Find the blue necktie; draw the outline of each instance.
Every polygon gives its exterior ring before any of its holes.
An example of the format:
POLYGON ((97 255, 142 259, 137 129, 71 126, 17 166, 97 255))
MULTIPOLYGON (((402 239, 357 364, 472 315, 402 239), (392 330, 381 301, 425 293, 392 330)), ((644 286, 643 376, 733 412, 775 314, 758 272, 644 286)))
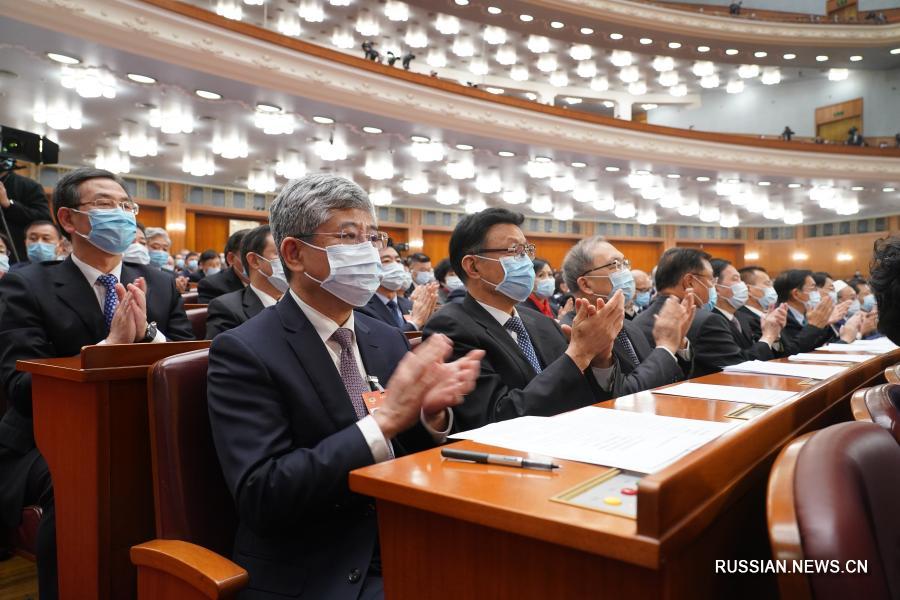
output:
POLYGON ((505 324, 505 328, 517 335, 517 343, 524 356, 534 369, 536 373, 541 373, 542 369, 537 357, 529 335, 521 319, 517 316, 512 316, 505 324))
POLYGON ((387 307, 390 311, 394 318, 395 325, 402 329, 404 325, 404 320, 399 309, 397 302, 395 300, 391 300, 386 303, 387 307))
POLYGON ((119 302, 116 290, 116 285, 118 281, 117 277, 112 274, 106 274, 98 277, 97 281, 103 285, 106 289, 106 293, 103 308, 107 332, 109 330, 119 302))

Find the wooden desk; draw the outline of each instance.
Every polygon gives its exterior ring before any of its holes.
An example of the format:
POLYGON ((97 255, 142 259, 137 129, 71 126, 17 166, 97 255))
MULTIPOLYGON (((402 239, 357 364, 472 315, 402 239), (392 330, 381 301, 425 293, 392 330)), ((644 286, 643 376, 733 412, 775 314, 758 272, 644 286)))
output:
MULTIPOLYGON (((775 575, 715 575, 715 559, 770 558, 765 518, 765 485, 770 467, 781 448, 798 434, 851 418, 848 399, 855 389, 882 381, 884 368, 900 360, 900 349, 850 367, 839 376, 807 386, 798 378, 720 373, 699 378, 695 382, 799 391, 801 395, 769 410, 640 482, 637 521, 550 501, 551 497, 607 470, 603 467, 561 460, 563 468, 553 473, 445 461, 436 449, 351 472, 350 485, 354 491, 376 497, 387 598, 394 600, 412 598, 666 598, 777 598, 775 575)), ((642 392, 598 404, 604 408, 723 422, 740 404, 642 392)), ((487 448, 467 441, 455 444, 461 448, 487 448)))
POLYGON ((132 599, 136 592, 136 573, 128 555, 131 546, 153 538, 155 533, 147 401, 147 376, 149 367, 160 358, 209 346, 209 341, 115 346, 90 346, 83 348, 80 357, 18 361, 18 370, 32 373, 32 397, 35 440, 48 465, 54 485, 60 599, 132 599))

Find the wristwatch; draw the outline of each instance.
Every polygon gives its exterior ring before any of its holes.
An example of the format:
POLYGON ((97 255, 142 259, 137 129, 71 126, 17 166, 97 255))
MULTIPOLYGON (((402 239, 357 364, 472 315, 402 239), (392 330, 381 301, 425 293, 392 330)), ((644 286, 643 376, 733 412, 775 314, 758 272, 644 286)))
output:
POLYGON ((157 327, 156 322, 149 322, 146 329, 144 336, 140 341, 140 343, 147 343, 151 342, 156 338, 157 332, 157 327))

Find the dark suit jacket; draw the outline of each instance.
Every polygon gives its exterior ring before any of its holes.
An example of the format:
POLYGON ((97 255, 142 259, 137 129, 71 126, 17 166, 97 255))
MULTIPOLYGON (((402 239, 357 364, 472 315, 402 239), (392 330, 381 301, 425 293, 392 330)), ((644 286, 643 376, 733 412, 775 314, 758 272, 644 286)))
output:
POLYGON ((209 304, 207 310, 206 333, 206 339, 211 340, 220 333, 234 328, 260 313, 264 307, 258 296, 249 285, 241 290, 231 292, 214 298, 209 304))
POLYGON ((823 345, 840 340, 830 326, 821 328, 808 324, 802 325, 788 309, 786 324, 782 331, 782 343, 786 354, 791 355, 804 352, 810 352, 823 345))
POLYGON ((655 316, 662 308, 669 296, 660 293, 654 297, 648 307, 636 315, 631 321, 643 334, 651 347, 655 347, 656 343, 652 333, 655 322, 655 316))
POLYGON ((691 377, 697 377, 720 371, 726 366, 750 360, 770 360, 775 357, 772 350, 765 342, 754 342, 740 328, 740 322, 736 320, 732 323, 726 316, 716 309, 710 310, 705 308, 697 311, 687 336, 693 348, 694 356, 694 367, 691 377))
MULTIPOLYGON (((103 314, 92 287, 71 259, 38 263, 10 273, 0 279, 0 378, 10 404, 0 423, 0 455, 36 458, 32 425, 31 374, 16 371, 15 362, 20 359, 75 356, 86 345, 96 344, 107 336, 103 314)), ((180 294, 176 291, 172 278, 162 274, 158 269, 123 263, 120 281, 129 283, 142 276, 147 282, 147 316, 168 339, 175 341, 195 339, 184 310, 180 294)), ((0 483, 0 506, 15 506, 15 495, 21 500, 28 468, 15 469, 20 476, 0 483), (8 492, 10 501, 3 502, 8 492)))
MULTIPOLYGON (((25 241, 25 231, 30 223, 41 220, 52 221, 48 203, 41 184, 33 180, 11 172, 2 183, 6 189, 8 197, 13 200, 13 204, 8 208, 2 209, 13 243, 21 261, 28 261, 25 241)), ((7 251, 11 262, 16 263, 15 255, 11 250, 7 251)))
MULTIPOLYGON (((362 313, 370 317, 378 320, 393 327, 397 328, 396 321, 390 310, 377 295, 373 295, 369 301, 365 306, 355 309, 357 313, 362 313)), ((408 299, 398 295, 396 300, 402 314, 406 315, 410 313, 412 308, 413 303, 408 299)), ((404 326, 399 330, 404 331, 416 331, 417 327, 408 321, 404 321, 404 326)))
POLYGON ((556 321, 529 309, 522 308, 517 311, 524 324, 543 370, 540 374, 536 373, 506 329, 472 297, 467 295, 463 302, 445 305, 433 315, 424 328, 424 337, 441 332, 453 341, 453 360, 474 349, 486 350, 475 390, 467 396, 464 403, 455 407, 455 427, 463 431, 493 422, 527 415, 549 416, 589 405, 610 398, 610 394, 602 392, 591 374, 584 374, 565 353, 568 343, 556 321))
POLYGON ((762 334, 760 319, 761 318, 745 306, 743 306, 735 312, 735 317, 740 321, 743 331, 755 342, 759 340, 762 334))
MULTIPOLYGON (((641 364, 635 367, 625 345, 618 338, 614 343, 613 352, 618 368, 612 392, 614 398, 670 384, 682 380, 685 376, 684 369, 690 369, 690 363, 673 357, 667 350, 648 343, 641 330, 632 321, 624 320, 623 327, 641 364)), ((575 311, 570 311, 559 322, 571 326, 574 320, 575 311)))
MULTIPOLYGON (((230 292, 245 289, 243 283, 229 266, 213 276, 203 277, 203 271, 198 271, 201 277, 196 280, 198 283, 198 303, 203 304, 209 304, 212 299, 230 292)), ((195 281, 192 275, 190 280, 195 281)))
MULTIPOLYGON (((349 491, 348 472, 373 463, 372 453, 356 423, 357 419, 349 397, 324 343, 289 293, 275 306, 214 339, 209 355, 208 394, 211 429, 224 476, 235 501, 239 519, 233 559, 250 572, 249 588, 241 598, 263 598, 356 599, 377 544, 377 524, 372 500, 349 491)), ((401 332, 358 312, 355 316, 355 336, 366 371, 385 385, 409 346, 401 332)), ((414 437, 394 441, 394 453, 434 445, 421 427, 406 432, 414 437)))

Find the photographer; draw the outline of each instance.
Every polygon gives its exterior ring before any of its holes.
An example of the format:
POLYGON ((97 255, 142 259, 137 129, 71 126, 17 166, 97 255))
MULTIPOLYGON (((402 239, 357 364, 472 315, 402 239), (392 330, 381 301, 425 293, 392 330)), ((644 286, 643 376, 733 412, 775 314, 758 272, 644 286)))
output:
POLYGON ((9 251, 11 263, 17 262, 16 253, 19 261, 27 261, 27 254, 25 240, 25 232, 31 222, 38 221, 50 221, 51 217, 45 194, 42 187, 38 182, 14 173, 15 163, 12 159, 3 159, 0 166, 0 209, 8 227, 10 236, 16 252, 9 251))

